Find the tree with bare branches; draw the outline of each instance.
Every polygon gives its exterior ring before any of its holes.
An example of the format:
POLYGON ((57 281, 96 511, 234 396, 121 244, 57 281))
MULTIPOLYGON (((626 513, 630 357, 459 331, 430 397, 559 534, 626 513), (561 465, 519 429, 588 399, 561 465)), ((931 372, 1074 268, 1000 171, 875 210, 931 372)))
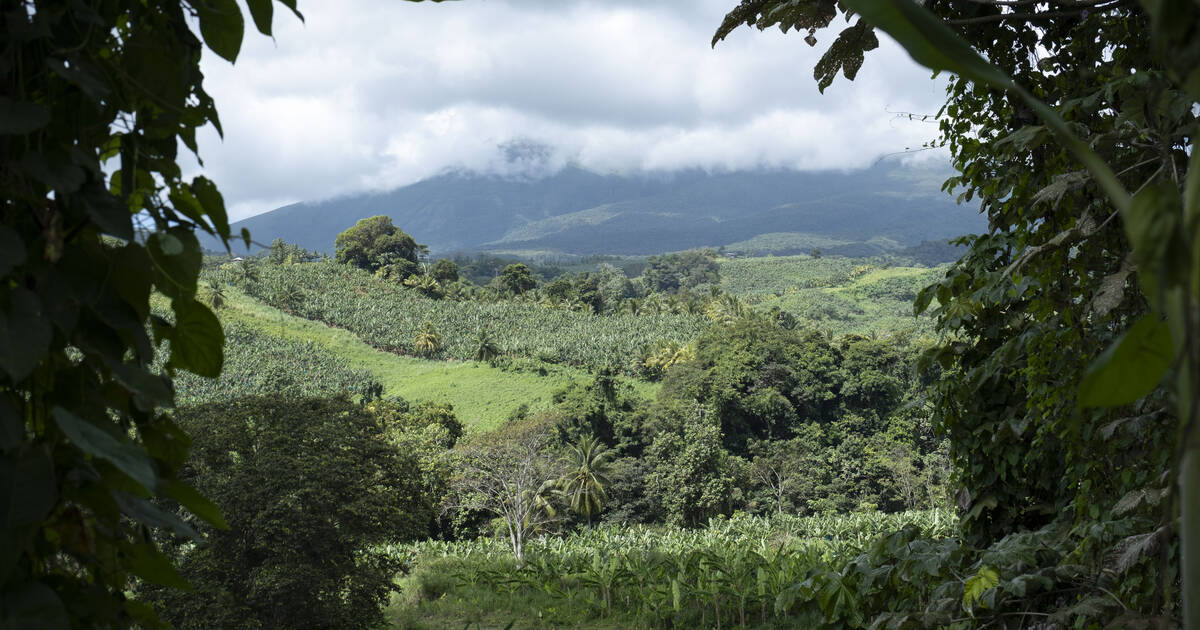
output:
POLYGON ((456 499, 450 507, 467 510, 479 510, 493 514, 503 520, 517 563, 523 562, 525 542, 557 520, 557 511, 554 507, 555 482, 561 473, 559 464, 546 449, 546 437, 540 434, 530 433, 509 440, 505 440, 466 451, 454 483, 456 499))

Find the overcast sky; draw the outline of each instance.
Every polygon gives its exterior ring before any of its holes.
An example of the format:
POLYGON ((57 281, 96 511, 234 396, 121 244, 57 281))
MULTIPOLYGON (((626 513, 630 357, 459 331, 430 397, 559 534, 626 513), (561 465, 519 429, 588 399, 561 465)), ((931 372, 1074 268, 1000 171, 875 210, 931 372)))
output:
POLYGON ((821 96, 812 77, 812 68, 835 34, 825 33, 815 49, 805 44, 801 35, 741 28, 714 49, 709 47, 713 32, 737 0, 468 0, 438 4, 375 0, 299 0, 305 23, 277 7, 274 40, 258 35, 247 17, 247 39, 235 66, 206 51, 203 63, 207 88, 217 102, 226 138, 206 132, 200 145, 206 171, 221 187, 234 220, 294 202, 402 186, 451 168, 522 175, 572 162, 597 171, 772 168, 818 169, 867 167, 881 155, 918 147, 935 136, 936 125, 906 120, 895 112, 935 113, 943 99, 943 86, 888 39, 869 54, 856 82, 839 79, 821 96), (513 143, 548 146, 543 159, 511 161, 513 143))

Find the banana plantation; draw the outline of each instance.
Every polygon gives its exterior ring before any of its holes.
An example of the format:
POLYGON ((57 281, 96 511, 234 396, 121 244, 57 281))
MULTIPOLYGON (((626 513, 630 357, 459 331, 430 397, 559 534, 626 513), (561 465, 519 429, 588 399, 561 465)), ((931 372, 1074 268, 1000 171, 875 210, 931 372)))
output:
POLYGON ((248 274, 238 265, 213 273, 222 280, 236 284, 252 296, 290 313, 354 332, 367 343, 379 349, 404 354, 468 360, 480 355, 480 338, 485 335, 501 356, 521 357, 594 369, 609 367, 626 369, 642 349, 663 342, 688 343, 708 322, 702 315, 663 313, 598 315, 530 301, 506 300, 496 302, 437 300, 347 265, 321 262, 295 265, 255 265, 248 274), (415 340, 432 330, 441 336, 436 348, 415 340))
POLYGON ((415 566, 406 586, 431 600, 431 606, 478 606, 471 598, 506 603, 514 610, 536 602, 548 624, 566 624, 591 619, 614 619, 621 623, 651 628, 756 626, 779 621, 807 628, 843 619, 850 628, 861 623, 869 605, 858 594, 880 576, 879 561, 901 545, 913 550, 951 546, 955 520, 950 511, 935 511, 768 518, 743 515, 713 520, 703 529, 608 526, 532 541, 523 563, 515 562, 509 549, 492 538, 452 543, 432 541, 390 550, 415 566), (452 575, 453 582, 438 582, 436 575, 452 575))

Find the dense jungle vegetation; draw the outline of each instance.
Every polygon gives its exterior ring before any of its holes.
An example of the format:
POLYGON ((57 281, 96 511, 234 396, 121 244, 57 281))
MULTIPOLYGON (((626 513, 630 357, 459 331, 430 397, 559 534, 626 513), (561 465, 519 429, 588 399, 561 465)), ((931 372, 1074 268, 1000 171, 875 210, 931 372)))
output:
MULTIPOLYGON (((382 216, 366 219, 340 236, 334 261, 279 241, 264 260, 204 261, 196 233, 233 240, 216 184, 180 174, 178 148, 196 150, 195 129, 220 122, 198 67, 202 48, 235 61, 246 27, 236 2, 153 3, 118 0, 50 7, 38 2, 1 2, 0 163, 0 524, 0 625, 7 628, 160 627, 209 628, 478 627, 1200 628, 1200 443, 1194 378, 1200 366, 1200 174, 1195 147, 1200 96, 1200 7, 1186 0, 1074 3, 743 0, 720 25, 714 44, 742 25, 806 31, 809 42, 832 39, 813 76, 823 91, 839 73, 852 80, 883 28, 923 64, 950 73, 938 144, 949 148, 957 173, 945 186, 987 214, 989 231, 963 237, 961 259, 937 271, 861 259, 842 277, 829 257, 729 262, 706 250, 651 256, 637 279, 612 266, 545 279, 526 263, 509 262, 484 285, 461 277, 454 261, 423 262, 421 245, 382 216), (515 407, 473 429, 446 400, 399 396, 379 375, 414 356, 423 363, 470 363, 498 379, 551 379, 549 401, 515 407), (910 296, 934 328, 867 324, 910 296), (814 282, 779 283, 778 263, 814 282), (310 339, 355 339, 354 354, 310 339), (276 333, 245 314, 277 314, 276 333), (849 24, 833 39, 826 30, 840 16, 849 24)), ((274 3, 247 2, 255 29, 270 36, 274 3)))

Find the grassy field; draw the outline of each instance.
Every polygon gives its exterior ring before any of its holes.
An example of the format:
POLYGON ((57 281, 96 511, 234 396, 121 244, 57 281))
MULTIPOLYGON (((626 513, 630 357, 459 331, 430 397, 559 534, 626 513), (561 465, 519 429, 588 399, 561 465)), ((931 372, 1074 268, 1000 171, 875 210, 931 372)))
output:
MULTIPOLYGON (((549 407, 553 393, 574 380, 582 382, 591 379, 585 372, 564 366, 544 366, 543 372, 502 370, 476 361, 428 360, 396 355, 373 348, 348 331, 286 314, 245 295, 230 287, 226 289, 228 304, 220 311, 223 319, 254 327, 270 335, 286 340, 309 344, 330 352, 347 365, 366 372, 383 385, 386 395, 399 395, 410 401, 430 400, 451 402, 460 421, 471 432, 482 432, 496 428, 524 403, 532 410, 549 407)), ((640 394, 647 397, 655 396, 657 385, 629 380, 640 394)))
POLYGON ((794 315, 806 324, 838 334, 899 333, 928 334, 932 332, 932 320, 927 317, 914 317, 912 304, 918 290, 941 277, 946 267, 913 267, 891 266, 876 259, 798 256, 788 256, 719 260, 723 289, 746 300, 761 311, 777 307, 794 315))

